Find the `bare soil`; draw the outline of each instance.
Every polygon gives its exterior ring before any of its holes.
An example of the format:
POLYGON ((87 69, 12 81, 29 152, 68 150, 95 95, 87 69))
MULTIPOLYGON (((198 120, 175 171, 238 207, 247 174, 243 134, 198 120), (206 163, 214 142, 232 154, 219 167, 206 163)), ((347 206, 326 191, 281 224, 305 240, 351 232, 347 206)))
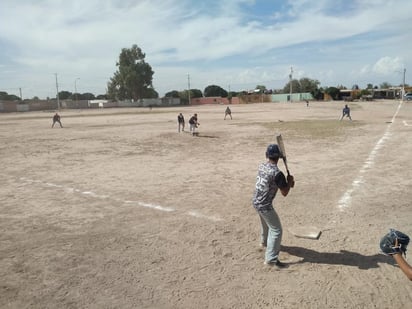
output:
POLYGON ((224 119, 225 105, 140 109, 64 110, 60 112, 64 128, 50 128, 54 111, 0 114, 0 308, 409 308, 412 301, 412 285, 391 258, 379 253, 379 240, 392 226, 412 236, 411 178, 412 126, 412 103, 395 101, 350 102, 353 121, 340 118, 343 102, 311 102, 308 108, 305 103, 268 103, 231 106, 233 120, 224 119), (259 221, 251 203, 258 163, 264 161, 266 145, 274 142, 277 132, 283 135, 288 154, 289 168, 297 183, 287 197, 277 196, 275 205, 284 229, 281 260, 289 264, 287 269, 277 270, 263 265, 264 253, 259 246, 259 221), (187 120, 195 111, 199 117, 199 137, 177 132, 177 115, 181 111, 187 120), (313 225, 323 231, 319 240, 296 238, 290 230, 313 225))

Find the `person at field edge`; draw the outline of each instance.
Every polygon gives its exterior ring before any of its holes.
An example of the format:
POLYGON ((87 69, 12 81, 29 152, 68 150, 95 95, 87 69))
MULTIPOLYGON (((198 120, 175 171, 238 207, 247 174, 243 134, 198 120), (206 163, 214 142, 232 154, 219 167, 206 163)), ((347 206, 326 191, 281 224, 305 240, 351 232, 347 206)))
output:
POLYGON ((224 121, 229 114, 230 117, 232 121, 231 110, 228 105, 225 111, 225 112, 224 121))
POLYGON ((265 258, 265 264, 271 266, 275 266, 279 268, 286 267, 287 265, 279 261, 279 255, 282 237, 282 226, 278 215, 273 206, 273 202, 279 189, 283 196, 287 196, 290 190, 294 185, 294 177, 291 175, 285 176, 283 172, 279 169, 277 164, 279 159, 283 157, 278 144, 271 144, 267 147, 266 154, 267 162, 259 164, 254 193, 252 200, 253 206, 259 215, 260 223, 260 246, 266 247, 265 258))
POLYGON ((196 113, 189 119, 190 131, 193 134, 195 134, 195 130, 198 126, 199 125, 197 115, 196 113))
POLYGON ((56 112, 54 116, 53 115, 53 120, 52 129, 57 121, 58 124, 59 123, 61 128, 63 128, 61 121, 61 119, 60 115, 56 112))
POLYGON ((346 104, 342 111, 342 115, 340 119, 341 121, 346 115, 352 122, 352 119, 350 115, 350 109, 347 104, 346 104))
POLYGON ((178 131, 180 134, 180 131, 184 131, 185 124, 185 120, 183 114, 181 113, 179 113, 178 117, 177 115, 178 125, 178 131))

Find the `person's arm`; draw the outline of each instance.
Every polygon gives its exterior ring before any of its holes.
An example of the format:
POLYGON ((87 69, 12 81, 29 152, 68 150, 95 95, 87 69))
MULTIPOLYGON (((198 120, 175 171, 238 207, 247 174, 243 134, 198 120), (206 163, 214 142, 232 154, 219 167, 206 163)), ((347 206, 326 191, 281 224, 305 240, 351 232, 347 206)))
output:
POLYGON ((283 196, 287 196, 290 190, 294 183, 294 178, 292 175, 288 175, 286 179, 283 173, 284 172, 279 172, 276 176, 275 181, 280 191, 283 196))
POLYGON ((408 279, 412 281, 412 268, 406 261, 402 255, 402 253, 396 253, 398 254, 394 254, 393 257, 398 265, 406 276, 407 276, 408 279))

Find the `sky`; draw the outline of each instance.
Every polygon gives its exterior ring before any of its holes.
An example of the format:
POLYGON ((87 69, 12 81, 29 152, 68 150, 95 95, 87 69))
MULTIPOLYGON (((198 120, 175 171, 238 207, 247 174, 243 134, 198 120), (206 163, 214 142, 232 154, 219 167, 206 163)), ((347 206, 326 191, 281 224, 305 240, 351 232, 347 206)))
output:
POLYGON ((116 64, 122 49, 138 45, 146 55, 145 61, 150 64, 154 72, 152 85, 160 97, 172 90, 198 89, 202 91, 209 85, 217 85, 228 91, 252 90, 258 85, 264 85, 268 89, 281 89, 288 83, 290 73, 295 80, 305 77, 319 81, 321 87, 340 86, 366 88, 367 84, 379 85, 386 82, 392 85, 412 84, 412 0, 173 0, 0 0, 0 90, 28 99, 36 96, 42 99, 56 97, 57 90, 83 93, 90 92, 97 96, 106 93, 107 83, 117 70, 116 64))

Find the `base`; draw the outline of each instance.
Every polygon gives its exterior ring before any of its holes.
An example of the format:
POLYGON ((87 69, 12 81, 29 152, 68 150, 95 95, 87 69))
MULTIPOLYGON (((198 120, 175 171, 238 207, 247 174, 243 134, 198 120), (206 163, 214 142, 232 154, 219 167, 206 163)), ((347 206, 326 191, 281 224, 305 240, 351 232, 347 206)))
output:
POLYGON ((311 239, 315 239, 315 240, 319 239, 320 236, 322 232, 319 228, 312 226, 308 226, 306 227, 301 227, 293 228, 289 229, 289 232, 295 236, 295 237, 311 239))

